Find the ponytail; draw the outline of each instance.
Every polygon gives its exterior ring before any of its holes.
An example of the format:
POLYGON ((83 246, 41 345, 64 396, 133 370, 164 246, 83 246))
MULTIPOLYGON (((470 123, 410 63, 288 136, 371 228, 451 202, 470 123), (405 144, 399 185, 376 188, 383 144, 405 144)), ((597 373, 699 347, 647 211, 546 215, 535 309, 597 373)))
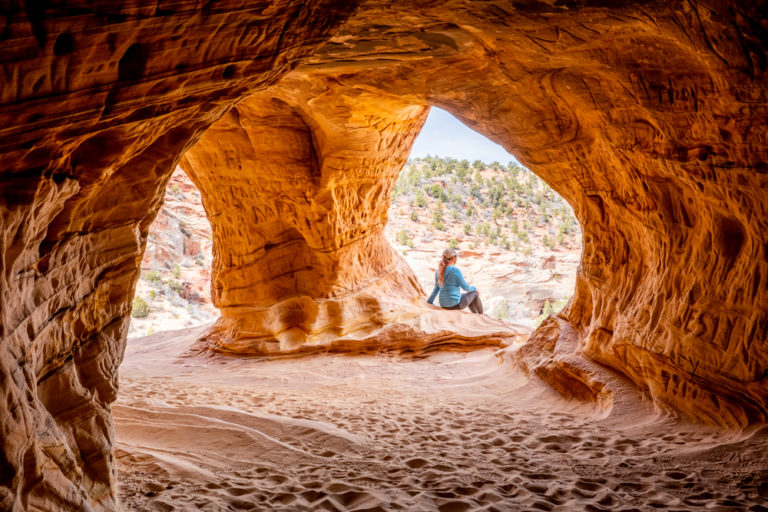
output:
POLYGON ((440 288, 441 287, 443 287, 444 283, 444 278, 445 270, 451 258, 447 258, 443 257, 440 262, 439 267, 439 276, 438 280, 440 288))
POLYGON ((439 265, 438 284, 442 288, 444 284, 444 276, 446 268, 451 261, 457 256, 457 251, 451 248, 448 248, 443 251, 441 260, 439 265))

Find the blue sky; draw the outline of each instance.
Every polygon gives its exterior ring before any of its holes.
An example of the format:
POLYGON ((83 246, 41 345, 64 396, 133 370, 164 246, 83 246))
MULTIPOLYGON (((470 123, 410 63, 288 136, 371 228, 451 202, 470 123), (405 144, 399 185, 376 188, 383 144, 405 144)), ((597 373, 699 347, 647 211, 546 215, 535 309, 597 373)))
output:
POLYGON ((423 157, 427 155, 465 159, 470 161, 479 160, 489 163, 496 161, 505 165, 511 161, 516 162, 515 158, 502 147, 469 128, 449 113, 436 107, 432 107, 426 121, 411 150, 410 157, 423 157))

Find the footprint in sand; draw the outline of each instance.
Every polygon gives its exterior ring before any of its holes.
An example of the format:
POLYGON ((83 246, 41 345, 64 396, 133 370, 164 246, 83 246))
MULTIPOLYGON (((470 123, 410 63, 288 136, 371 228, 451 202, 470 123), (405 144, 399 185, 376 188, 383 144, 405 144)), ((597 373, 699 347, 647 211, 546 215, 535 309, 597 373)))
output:
POLYGON ((594 492, 601 488, 605 482, 605 480, 599 481, 595 481, 584 479, 580 479, 575 482, 575 487, 584 491, 594 492))
POLYGON ((231 487, 224 490, 229 494, 233 496, 242 496, 252 494, 259 490, 255 487, 231 487))

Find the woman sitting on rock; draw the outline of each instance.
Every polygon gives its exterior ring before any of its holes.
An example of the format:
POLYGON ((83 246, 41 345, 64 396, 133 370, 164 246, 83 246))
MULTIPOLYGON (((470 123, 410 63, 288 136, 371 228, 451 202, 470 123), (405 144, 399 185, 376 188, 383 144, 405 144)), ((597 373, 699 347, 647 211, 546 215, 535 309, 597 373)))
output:
POLYGON ((479 295, 475 287, 468 285, 465 281, 461 272, 455 265, 457 258, 456 250, 449 248, 443 251, 442 258, 435 276, 435 286, 427 302, 432 304, 439 291, 439 302, 441 307, 445 309, 458 310, 468 307, 474 313, 483 314, 483 307, 479 295), (468 292, 461 295, 460 288, 468 292))

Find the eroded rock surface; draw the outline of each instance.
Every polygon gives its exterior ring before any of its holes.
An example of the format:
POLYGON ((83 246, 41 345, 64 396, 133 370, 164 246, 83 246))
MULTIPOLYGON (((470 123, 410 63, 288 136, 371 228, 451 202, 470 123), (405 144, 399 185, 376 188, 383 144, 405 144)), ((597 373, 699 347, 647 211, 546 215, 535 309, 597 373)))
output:
POLYGON ((212 286, 214 303, 222 313, 207 339, 215 349, 243 354, 288 353, 308 351, 345 337, 363 339, 376 329, 408 320, 424 312, 422 288, 403 258, 397 254, 384 237, 389 195, 428 110, 424 106, 310 79, 299 75, 287 80, 279 90, 258 93, 241 102, 205 133, 199 142, 183 157, 182 166, 199 187, 214 234, 215 252, 212 286))
MULTIPOLYGON (((216 250, 219 262, 215 295, 231 323, 219 325, 218 340, 233 326, 248 328, 236 307, 258 313, 256 340, 283 333, 289 345, 315 333, 354 328, 355 320, 326 321, 333 313, 306 314, 318 305, 354 304, 338 294, 379 292, 355 280, 379 277, 398 262, 375 234, 377 207, 355 208, 358 203, 383 197, 412 136, 427 105, 439 105, 509 149, 573 205, 584 231, 584 252, 574 298, 562 316, 577 335, 575 350, 626 374, 658 402, 702 421, 737 427, 766 420, 768 413, 768 248, 767 21, 765 2, 625 1, 611 8, 585 2, 542 2, 314 2, 310 4, 188 3, 131 2, 119 5, 67 2, 47 8, 31 4, 7 17, 0 47, 4 73, 0 96, 2 260, 0 279, 0 385, 4 398, 0 406, 0 509, 114 509, 115 492, 110 404, 114 399, 129 310, 147 231, 176 161, 238 99, 255 94, 284 101, 270 110, 285 126, 244 128, 244 132, 291 136, 297 149, 281 205, 300 204, 290 219, 262 205, 250 205, 254 233, 217 232, 243 241, 243 246, 216 250), (284 255, 297 258, 288 268, 302 273, 294 286, 317 285, 302 303, 270 270, 252 274, 263 286, 251 286, 239 265, 259 260, 249 243, 266 258, 284 255), (345 93, 350 125, 331 104, 308 110, 314 100, 350 90, 366 98, 363 110, 345 93), (369 155, 354 154, 357 137, 381 137, 369 155), (333 242, 337 237, 370 245, 350 252, 333 242), (332 230, 318 233, 293 222, 301 218, 332 230), (382 254, 378 264, 344 258, 382 254), (344 176, 345 169, 369 169, 371 176, 344 176), (288 304, 298 304, 296 318, 285 318, 288 304), (332 205, 325 197, 350 196, 332 205), (285 303, 268 304, 272 292, 285 303)), ((210 187, 236 202, 244 186, 230 170, 210 187)), ((266 165, 264 141, 249 142, 255 158, 266 165)), ((278 187, 283 179, 276 168, 259 185, 278 187)), ((539 343, 543 351, 553 347, 548 365, 558 365, 557 344, 539 343)), ((406 302, 417 293, 406 288, 394 294, 406 302)), ((276 140, 274 149, 291 147, 288 140, 276 140)))
MULTIPOLYGON (((403 14, 384 8, 377 12, 377 27, 364 24, 371 12, 363 9, 302 68, 321 75, 334 75, 342 85, 383 91, 446 108, 478 130, 505 146, 573 205, 584 231, 584 250, 574 298, 563 315, 579 336, 577 351, 626 374, 658 403, 701 421, 734 427, 765 420, 768 409, 768 310, 766 306, 768 259, 765 209, 768 202, 766 163, 766 22, 764 14, 733 5, 719 10, 713 6, 683 2, 603 10, 587 8, 569 13, 524 12, 522 7, 505 23, 497 22, 504 6, 452 10, 427 24, 429 6, 403 14), (415 29, 405 33, 400 27, 404 20, 415 29), (353 73, 354 66, 365 66, 365 72, 353 73)), ((556 350, 551 364, 559 364, 556 350)))

